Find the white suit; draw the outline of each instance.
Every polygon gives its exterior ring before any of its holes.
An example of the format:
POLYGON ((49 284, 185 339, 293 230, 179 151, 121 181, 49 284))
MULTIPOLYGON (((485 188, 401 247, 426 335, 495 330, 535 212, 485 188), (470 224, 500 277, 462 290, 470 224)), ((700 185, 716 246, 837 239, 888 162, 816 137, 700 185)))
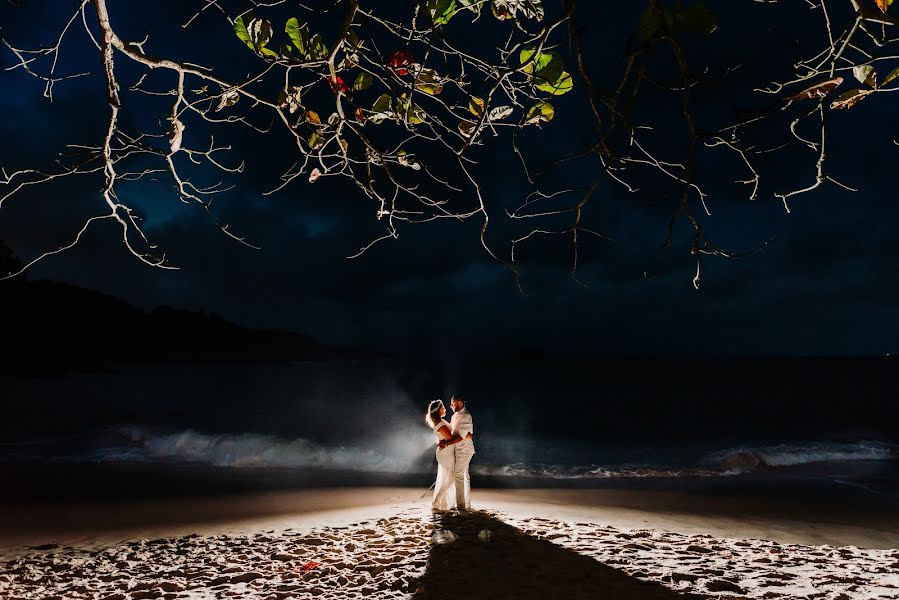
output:
POLYGON ((453 474, 455 485, 456 507, 460 509, 470 509, 471 504, 469 464, 475 452, 473 441, 465 438, 469 433, 473 433, 473 422, 471 414, 464 407, 459 411, 454 413, 451 420, 451 430, 454 435, 460 436, 463 440, 453 445, 455 460, 453 470, 453 474))

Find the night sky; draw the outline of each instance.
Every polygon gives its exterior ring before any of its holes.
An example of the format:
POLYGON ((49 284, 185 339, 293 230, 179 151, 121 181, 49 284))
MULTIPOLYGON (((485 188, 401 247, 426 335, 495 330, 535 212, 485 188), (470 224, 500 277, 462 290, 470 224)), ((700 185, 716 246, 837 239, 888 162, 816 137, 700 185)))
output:
MULTIPOLYGON (((160 305, 209 310, 243 325, 303 332, 329 343, 371 350, 433 356, 499 356, 530 348, 554 355, 882 355, 896 351, 899 231, 894 174, 899 155, 894 98, 887 93, 834 117, 830 168, 841 181, 862 190, 854 194, 829 185, 792 200, 790 215, 772 193, 811 183, 815 155, 795 144, 770 159, 758 200, 749 202, 747 188, 729 182, 745 174, 737 164, 701 152, 699 172, 708 181, 711 216, 702 221, 712 241, 739 252, 767 243, 763 251, 741 261, 707 257, 701 290, 694 290, 689 225, 680 220, 671 249, 659 252, 675 196, 670 186, 650 177, 638 195, 608 185, 599 191, 587 209, 590 225, 615 240, 586 239, 578 272, 582 286, 568 275, 570 243, 561 239, 541 240, 521 249, 523 295, 509 271, 486 255, 478 240, 480 220, 443 222, 401 227, 399 239, 385 242, 355 260, 345 258, 384 231, 374 217, 375 206, 346 183, 332 178, 310 185, 303 180, 276 195, 264 196, 297 151, 280 132, 263 136, 222 129, 221 138, 238 146, 233 162, 246 158, 246 173, 223 178, 237 188, 217 200, 215 212, 262 249, 252 250, 223 235, 202 210, 180 203, 166 181, 123 184, 119 194, 143 211, 146 231, 180 271, 153 270, 127 254, 113 225, 101 224, 76 249, 43 262, 27 275, 32 279, 52 279, 106 292, 148 309, 160 305)), ((58 84, 53 105, 42 97, 43 84, 18 70, 0 72, 0 164, 12 169, 49 164, 66 143, 99 143, 107 110, 96 50, 80 30, 65 45, 61 71, 90 70, 91 76, 58 84)), ((714 73, 741 64, 726 92, 748 110, 777 101, 750 91, 778 77, 788 77, 792 61, 818 51, 825 40, 818 17, 802 6, 766 5, 748 0, 709 0, 720 28, 708 38, 690 40, 691 57, 714 73)), ((232 34, 221 15, 208 15, 186 31, 179 27, 190 13, 179 1, 140 3, 112 0, 109 9, 124 38, 153 33, 146 51, 204 63, 227 58, 232 69, 250 71, 255 60, 232 34)), ((83 217, 103 212, 98 178, 83 177, 16 196, 0 208, 0 236, 24 261, 72 237, 83 217)), ((507 138, 480 148, 478 172, 494 205, 495 224, 488 235, 495 249, 507 257, 511 229, 500 208, 516 206, 530 190, 507 138)), ((525 148, 535 164, 583 147, 590 126, 585 98, 578 91, 556 100, 557 120, 525 135, 525 148)), ((620 71, 624 36, 635 27, 639 11, 628 3, 604 4, 588 38, 595 77, 609 85, 620 71)), ((70 2, 54 1, 0 6, 0 35, 24 47, 50 42, 69 13, 70 2)), ((125 119, 159 132, 161 113, 144 100, 134 100, 125 119)), ((711 94, 701 98, 700 122, 723 123, 732 117, 711 94)), ((552 184, 577 186, 596 163, 586 160, 555 175, 552 184)), ((676 99, 643 107, 662 121, 677 119, 676 99)), ((676 153, 677 137, 660 127, 657 147, 676 153)), ((11 66, 15 57, 3 47, 0 62, 11 66)), ((129 73, 125 58, 118 59, 122 73, 129 73)), ((769 132, 772 143, 785 130, 769 132)))

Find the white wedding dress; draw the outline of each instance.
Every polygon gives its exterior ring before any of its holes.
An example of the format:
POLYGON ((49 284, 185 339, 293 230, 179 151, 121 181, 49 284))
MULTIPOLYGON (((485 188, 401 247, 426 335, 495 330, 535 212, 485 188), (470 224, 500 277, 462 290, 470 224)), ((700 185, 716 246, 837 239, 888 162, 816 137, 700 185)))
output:
MULTIPOLYGON (((439 510, 451 510, 455 504, 454 464, 455 460, 453 446, 443 448, 437 447, 436 456, 438 467, 432 502, 432 508, 439 510)), ((451 431, 450 423, 442 419, 433 428, 438 440, 444 439, 436 432, 441 426, 445 426, 451 431)))

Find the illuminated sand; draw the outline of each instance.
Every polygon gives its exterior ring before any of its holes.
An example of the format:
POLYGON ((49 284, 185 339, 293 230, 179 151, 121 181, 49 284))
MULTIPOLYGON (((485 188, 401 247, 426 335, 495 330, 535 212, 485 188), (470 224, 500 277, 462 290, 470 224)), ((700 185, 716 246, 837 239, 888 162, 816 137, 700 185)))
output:
MULTIPOLYGON (((168 524, 178 506, 140 508, 141 517, 156 524, 136 526, 107 506, 111 529, 99 532, 43 532, 30 540, 45 543, 54 538, 63 545, 28 549, 9 544, 10 537, 3 537, 4 557, 0 563, 0 598, 450 598, 462 593, 466 598, 681 598, 685 597, 778 598, 899 598, 899 550, 886 547, 899 537, 894 522, 885 523, 888 532, 865 525, 820 525, 811 532, 804 521, 748 519, 735 538, 732 517, 694 515, 651 507, 660 495, 628 492, 614 502, 608 497, 622 492, 597 493, 563 490, 481 492, 474 499, 490 509, 466 518, 450 516, 434 518, 416 490, 380 488, 271 493, 262 496, 181 502, 182 516, 192 520, 206 507, 204 522, 168 524), (853 545, 811 545, 801 542, 826 540, 853 540, 853 545), (779 541, 761 541, 770 525, 779 541)), ((87 522, 98 508, 84 508, 78 518, 87 522)))

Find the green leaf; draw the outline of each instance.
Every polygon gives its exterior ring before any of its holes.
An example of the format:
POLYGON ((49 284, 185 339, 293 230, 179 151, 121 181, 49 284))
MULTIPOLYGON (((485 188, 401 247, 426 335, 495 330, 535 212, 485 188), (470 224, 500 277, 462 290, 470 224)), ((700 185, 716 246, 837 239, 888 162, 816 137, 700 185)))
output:
POLYGON ((346 38, 347 41, 353 49, 357 50, 361 48, 362 42, 358 37, 354 31, 354 30, 350 29, 347 33, 346 38))
POLYGON ((424 123, 426 115, 422 109, 415 104, 412 104, 411 109, 406 113, 406 118, 409 123, 415 125, 424 123))
POLYGON ((403 92, 397 101, 397 107, 404 120, 410 124, 415 125, 424 123, 426 115, 424 111, 419 106, 412 102, 407 94, 403 92))
POLYGON ((329 56, 330 52, 326 45, 324 43, 320 34, 316 34, 309 40, 308 49, 309 47, 308 55, 314 60, 324 60, 329 56))
POLYGON ((573 80, 570 74, 566 71, 562 71, 554 81, 546 80, 539 80, 535 78, 537 89, 556 95, 561 95, 570 92, 573 88, 573 80))
POLYGON ((288 20, 285 27, 285 32, 289 37, 294 46, 299 52, 301 57, 306 57, 308 50, 309 30, 306 24, 300 25, 298 19, 294 17, 288 20))
POLYGON ((537 124, 539 126, 539 122, 550 122, 554 117, 554 108, 549 102, 538 102, 527 111, 524 122, 525 125, 537 124))
POLYGON ((293 46, 289 44, 282 44, 279 49, 282 58, 293 64, 298 64, 302 63, 302 58, 296 55, 295 52, 296 52, 293 46))
POLYGON ((877 87, 876 78, 876 73, 872 65, 860 65, 853 67, 853 75, 859 82, 872 87, 877 87))
POLYGON ((898 77, 899 77, 899 67, 894 68, 884 79, 881 84, 881 86, 885 85, 898 77))
POLYGON ((848 109, 853 107, 865 97, 872 92, 872 90, 854 89, 841 94, 835 101, 831 103, 831 109, 848 109))
POLYGON ((536 53, 536 47, 530 47, 521 51, 519 58, 521 63, 525 66, 524 70, 533 76, 534 83, 537 89, 556 95, 560 95, 569 92, 573 87, 573 80, 569 73, 564 69, 564 59, 555 51, 536 53))
POLYGON ((352 86, 352 91, 362 91, 367 89, 372 86, 374 81, 373 76, 369 73, 363 70, 356 78, 352 86))
POLYGON ((545 65, 533 72, 534 79, 538 86, 542 83, 546 83, 552 85, 556 83, 562 76, 565 72, 564 67, 564 62, 562 58, 558 53, 552 52, 545 54, 538 59, 536 64, 540 65, 544 64, 545 55, 551 55, 549 62, 546 62, 545 65))
POLYGON ((426 7, 429 15, 432 19, 435 26, 445 25, 457 11, 456 6, 456 0, 427 0, 426 7))
POLYGON ((247 29, 247 23, 254 19, 255 19, 254 14, 250 12, 236 18, 234 22, 234 31, 238 38, 242 40, 251 50, 256 51, 247 29))
POLYGON ((392 106, 392 98, 387 94, 381 94, 375 102, 372 107, 373 114, 369 116, 369 120, 376 124, 381 122, 386 119, 392 119, 394 116, 392 106))
POLYGON ((534 46, 521 50, 519 57, 520 63, 525 66, 524 71, 530 74, 547 67, 557 56, 560 61, 561 57, 557 53, 551 52, 542 52, 534 56, 537 48, 534 46))
POLYGON ((246 13, 236 18, 234 24, 234 30, 236 35, 240 39, 251 49, 258 54, 278 58, 279 54, 270 49, 266 48, 266 46, 272 38, 273 30, 270 22, 266 20, 255 17, 252 13, 246 13))
POLYGON ((419 90, 430 95, 439 95, 443 89, 443 79, 435 70, 421 67, 415 75, 414 87, 419 90))
POLYGON ((316 131, 313 131, 308 138, 308 142, 311 148, 315 150, 319 149, 324 146, 325 142, 325 138, 316 131))
POLYGON ((485 102, 482 98, 472 96, 468 106, 470 112, 476 117, 480 119, 484 114, 486 109, 485 102))
POLYGON ((381 94, 375 102, 372 108, 373 111, 382 112, 388 111, 392 110, 392 101, 391 97, 387 94, 381 94))

